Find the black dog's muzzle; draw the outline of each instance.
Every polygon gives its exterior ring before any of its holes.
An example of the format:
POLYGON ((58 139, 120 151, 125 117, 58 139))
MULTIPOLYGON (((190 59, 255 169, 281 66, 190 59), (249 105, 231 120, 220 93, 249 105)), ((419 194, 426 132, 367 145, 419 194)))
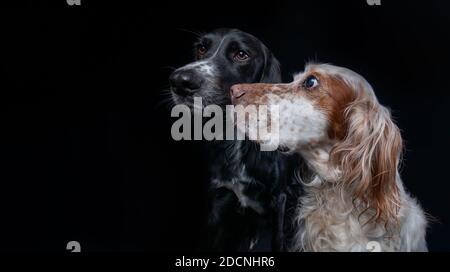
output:
POLYGON ((186 96, 191 95, 199 91, 204 81, 203 77, 198 74, 194 69, 178 69, 170 75, 169 79, 173 92, 181 96, 186 96))

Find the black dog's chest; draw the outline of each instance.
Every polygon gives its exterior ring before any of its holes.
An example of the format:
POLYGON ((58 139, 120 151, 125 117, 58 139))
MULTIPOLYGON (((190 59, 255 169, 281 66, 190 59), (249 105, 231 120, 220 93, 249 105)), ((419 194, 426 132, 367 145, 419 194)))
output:
POLYGON ((226 188, 235 194, 242 207, 247 208, 251 208, 261 215, 269 205, 275 189, 278 185, 279 177, 278 157, 273 154, 265 154, 257 150, 257 146, 250 142, 245 141, 237 142, 222 143, 212 152, 214 155, 211 159, 210 177, 212 189, 226 188))
POLYGON ((214 239, 218 237, 223 242, 221 249, 226 249, 229 241, 233 241, 243 247, 242 250, 273 250, 275 246, 279 251, 283 243, 280 233, 283 227, 282 219, 285 215, 278 204, 280 193, 285 191, 286 181, 292 179, 293 169, 289 163, 292 159, 275 152, 261 152, 256 144, 248 141, 224 141, 220 142, 210 143, 206 150, 209 155, 210 169, 210 189, 211 205, 209 223, 218 228, 214 235, 214 239), (228 235, 223 235, 223 231, 227 231, 228 235))

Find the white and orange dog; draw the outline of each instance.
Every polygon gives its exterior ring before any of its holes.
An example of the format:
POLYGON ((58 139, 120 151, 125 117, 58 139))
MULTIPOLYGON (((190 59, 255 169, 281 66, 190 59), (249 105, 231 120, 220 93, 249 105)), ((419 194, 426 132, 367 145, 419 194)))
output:
POLYGON ((244 84, 234 85, 231 90, 233 104, 250 105, 277 105, 280 111, 280 116, 278 141, 285 151, 299 153, 307 163, 309 174, 300 178, 304 184, 305 192, 300 198, 295 220, 296 224, 296 233, 291 247, 291 251, 367 251, 369 242, 375 241, 381 247, 381 251, 427 251, 425 236, 427 223, 425 215, 418 203, 405 190, 398 171, 402 150, 402 139, 398 128, 391 119, 390 111, 379 103, 370 84, 361 76, 349 69, 325 64, 309 64, 303 73, 296 75, 293 82, 288 84, 244 84))

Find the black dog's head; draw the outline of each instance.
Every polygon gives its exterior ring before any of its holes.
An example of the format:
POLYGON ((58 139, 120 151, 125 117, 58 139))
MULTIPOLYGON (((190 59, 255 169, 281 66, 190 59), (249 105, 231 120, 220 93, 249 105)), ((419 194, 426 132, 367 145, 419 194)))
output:
POLYGON ((215 104, 220 105, 225 105, 231 103, 229 90, 232 85, 239 83, 254 83, 258 82, 273 83, 281 82, 281 76, 279 63, 265 45, 255 37, 249 34, 236 29, 219 29, 201 36, 194 46, 195 61, 176 70, 171 74, 170 79, 171 89, 175 103, 181 103, 192 106, 194 96, 203 98, 203 105, 215 104))

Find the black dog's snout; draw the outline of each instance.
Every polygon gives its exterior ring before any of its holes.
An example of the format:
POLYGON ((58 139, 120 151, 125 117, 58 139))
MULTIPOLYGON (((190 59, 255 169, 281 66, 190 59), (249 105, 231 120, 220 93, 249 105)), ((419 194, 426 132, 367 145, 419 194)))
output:
POLYGON ((186 95, 191 94, 197 92, 200 88, 203 82, 203 78, 196 73, 195 71, 191 70, 179 70, 181 71, 176 71, 171 74, 169 78, 173 91, 178 94, 182 95, 186 95))

